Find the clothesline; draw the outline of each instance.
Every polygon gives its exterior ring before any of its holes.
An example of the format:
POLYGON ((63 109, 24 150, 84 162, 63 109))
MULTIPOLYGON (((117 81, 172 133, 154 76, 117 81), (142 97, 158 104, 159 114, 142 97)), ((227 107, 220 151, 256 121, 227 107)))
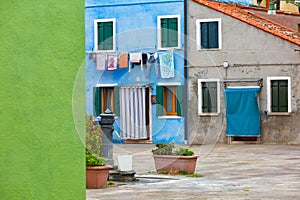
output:
POLYGON ((115 54, 117 53, 112 54, 104 52, 91 53, 89 58, 95 61, 96 65, 96 70, 104 70, 113 71, 119 68, 128 68, 129 73, 136 65, 140 65, 141 71, 144 71, 144 67, 146 67, 146 77, 148 78, 150 75, 150 71, 153 66, 155 69, 155 73, 156 77, 159 77, 159 70, 162 78, 172 78, 175 76, 174 69, 174 51, 163 51, 161 52, 147 52, 131 53, 115 54))

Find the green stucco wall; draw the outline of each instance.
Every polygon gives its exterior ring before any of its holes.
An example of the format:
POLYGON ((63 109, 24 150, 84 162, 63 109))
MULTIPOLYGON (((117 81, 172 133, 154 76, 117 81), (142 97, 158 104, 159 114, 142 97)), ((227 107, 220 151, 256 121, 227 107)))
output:
MULTIPOLYGON (((84 1, 54 0, 45 1, 29 0, 25 1, 16 0, 12 1, 1 1, 0 12, 0 36, 1 40, 0 51, 0 126, 1 142, 0 149, 1 153, 0 198, 12 200, 17 199, 27 200, 38 199, 57 199, 61 200, 72 199, 85 199, 85 179, 84 146, 77 132, 73 117, 72 102, 73 87, 77 73, 84 60, 84 1)), ((84 102, 77 105, 77 112, 82 113, 76 121, 84 120, 84 102)), ((77 127, 79 131, 84 131, 83 127, 77 127)), ((84 97, 79 95, 79 100, 84 97)))

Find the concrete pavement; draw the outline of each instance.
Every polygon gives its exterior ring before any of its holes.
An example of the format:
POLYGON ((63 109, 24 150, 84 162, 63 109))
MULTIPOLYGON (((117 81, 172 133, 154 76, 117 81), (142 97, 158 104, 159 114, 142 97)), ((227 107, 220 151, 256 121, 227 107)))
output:
POLYGON ((115 164, 117 164, 117 155, 124 154, 133 154, 133 168, 139 181, 130 183, 118 182, 115 186, 103 189, 87 190, 86 200, 107 199, 133 200, 137 199, 150 200, 156 199, 158 200, 179 199, 300 199, 300 145, 283 145, 245 144, 236 144, 228 145, 224 144, 212 145, 175 145, 188 147, 192 149, 200 156, 197 163, 196 173, 200 173, 204 177, 195 178, 180 176, 159 175, 155 173, 155 169, 151 151, 154 147, 154 144, 118 144, 114 146, 114 156, 115 164))

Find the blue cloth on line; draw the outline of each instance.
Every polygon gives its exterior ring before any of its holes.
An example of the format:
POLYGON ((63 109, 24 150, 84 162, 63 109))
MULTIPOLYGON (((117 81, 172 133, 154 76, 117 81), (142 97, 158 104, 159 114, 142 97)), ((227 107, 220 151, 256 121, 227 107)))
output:
POLYGON ((252 88, 227 88, 225 91, 226 118, 227 120, 226 135, 231 136, 260 136, 260 114, 257 99, 258 92, 260 91, 260 88, 254 87, 252 88))

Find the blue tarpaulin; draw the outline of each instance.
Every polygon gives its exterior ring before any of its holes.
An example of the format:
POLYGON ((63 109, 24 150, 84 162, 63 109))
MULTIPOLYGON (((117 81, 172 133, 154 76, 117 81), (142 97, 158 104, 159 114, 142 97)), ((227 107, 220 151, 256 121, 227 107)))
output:
POLYGON ((245 88, 227 88, 225 91, 226 116, 227 122, 226 132, 227 136, 260 136, 260 114, 257 100, 257 96, 260 89, 259 87, 247 87, 245 88))

